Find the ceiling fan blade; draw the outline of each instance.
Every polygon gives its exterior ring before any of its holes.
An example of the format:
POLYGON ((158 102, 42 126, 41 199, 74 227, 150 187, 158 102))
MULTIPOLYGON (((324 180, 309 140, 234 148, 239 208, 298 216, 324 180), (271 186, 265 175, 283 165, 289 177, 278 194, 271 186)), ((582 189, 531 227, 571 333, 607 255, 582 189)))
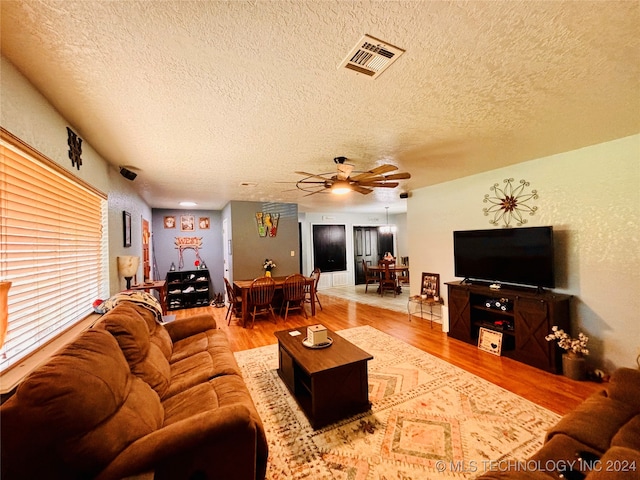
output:
POLYGON ((358 182, 360 186, 371 187, 376 188, 381 187, 390 188, 394 188, 398 186, 400 184, 397 182, 379 182, 375 181, 377 182, 358 182))
POLYGON ((371 193, 373 190, 356 184, 352 184, 351 187, 352 190, 365 195, 371 193))
POLYGON ((326 178, 319 175, 309 173, 307 172, 297 171, 294 173, 310 178, 317 178, 324 181, 326 178))
POLYGON ((325 191, 325 189, 320 189, 313 192, 309 193, 306 195, 303 196, 306 197, 317 194, 318 193, 324 193, 325 191))
POLYGON ((400 173, 388 175, 383 177, 386 180, 400 180, 407 179, 411 178, 411 174, 407 172, 403 172, 405 173, 400 173))
POLYGON ((398 167, 389 164, 385 164, 375 168, 367 172, 364 172, 350 178, 351 180, 356 181, 367 180, 373 177, 379 177, 383 174, 398 169, 398 167))
POLYGON ((398 169, 398 167, 390 164, 384 164, 369 171, 370 173, 377 174, 382 174, 393 171, 398 169))

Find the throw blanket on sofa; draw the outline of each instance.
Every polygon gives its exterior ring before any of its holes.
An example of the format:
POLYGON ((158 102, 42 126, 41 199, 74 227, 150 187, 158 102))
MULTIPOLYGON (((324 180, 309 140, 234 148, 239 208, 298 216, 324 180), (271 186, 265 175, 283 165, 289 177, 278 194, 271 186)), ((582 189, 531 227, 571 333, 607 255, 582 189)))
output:
POLYGON ((112 309, 121 302, 131 302, 149 310, 156 316, 156 320, 160 323, 162 323, 162 309, 160 303, 155 297, 148 293, 143 291, 123 291, 111 297, 101 304, 98 308, 105 313, 112 309))

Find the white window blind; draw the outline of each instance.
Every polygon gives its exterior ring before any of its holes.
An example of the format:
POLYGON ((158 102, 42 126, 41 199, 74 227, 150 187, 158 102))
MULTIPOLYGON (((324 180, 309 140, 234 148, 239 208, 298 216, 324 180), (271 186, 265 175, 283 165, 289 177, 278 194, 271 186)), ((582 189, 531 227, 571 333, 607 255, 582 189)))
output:
POLYGON ((0 371, 4 371, 91 313, 93 300, 107 296, 107 247, 106 222, 106 197, 66 173, 53 162, 15 139, 9 138, 3 130, 0 152, 0 279, 12 282, 8 303, 9 318, 5 343, 0 350, 0 371))

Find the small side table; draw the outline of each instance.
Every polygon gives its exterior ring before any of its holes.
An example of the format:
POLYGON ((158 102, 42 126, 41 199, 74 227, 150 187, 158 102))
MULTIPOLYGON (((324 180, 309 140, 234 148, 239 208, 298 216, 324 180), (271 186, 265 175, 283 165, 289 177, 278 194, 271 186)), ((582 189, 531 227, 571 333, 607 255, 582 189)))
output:
POLYGON ((166 299, 167 293, 165 280, 159 280, 148 283, 144 283, 136 285, 131 285, 130 290, 144 291, 157 290, 160 296, 159 300, 161 305, 163 315, 167 315, 167 308, 166 299))
POLYGON ((411 322, 412 310, 412 303, 415 307, 412 313, 417 315, 419 312, 420 318, 424 320, 424 316, 428 314, 430 321, 430 327, 432 328, 434 318, 442 318, 442 309, 443 301, 440 297, 437 301, 432 297, 423 298, 419 295, 410 296, 407 306, 409 319, 411 322), (435 313, 433 310, 433 306, 438 306, 439 313, 435 313))

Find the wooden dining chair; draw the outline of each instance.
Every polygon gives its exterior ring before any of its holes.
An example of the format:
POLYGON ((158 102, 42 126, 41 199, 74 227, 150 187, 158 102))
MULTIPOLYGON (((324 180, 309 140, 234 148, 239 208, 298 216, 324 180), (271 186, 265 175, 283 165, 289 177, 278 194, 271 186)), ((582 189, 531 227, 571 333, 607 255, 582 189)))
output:
POLYGON ((385 291, 392 290, 394 294, 394 298, 397 294, 397 277, 395 272, 390 268, 396 264, 388 261, 382 261, 381 264, 384 268, 380 282, 380 295, 383 296, 385 291))
MULTIPOLYGON (((408 284, 410 283, 409 276, 409 270, 407 269, 400 275, 398 281, 402 284, 408 284)), ((407 256, 402 256, 401 259, 401 264, 406 267, 409 267, 409 257, 407 256)))
POLYGON ((308 318, 304 305, 307 292, 306 291, 306 280, 304 276, 300 274, 292 274, 286 278, 283 284, 283 303, 280 309, 280 314, 282 314, 282 308, 285 308, 284 320, 286 321, 289 310, 301 310, 305 317, 308 318))
POLYGON ((229 304, 225 319, 228 319, 228 325, 230 325, 231 317, 241 315, 242 307, 242 297, 236 294, 234 288, 226 277, 223 277, 224 279, 227 296, 227 300, 229 304))
POLYGON ((254 280, 249 288, 248 303, 252 318, 251 329, 253 326, 257 315, 265 314, 270 312, 275 324, 277 321, 272 304, 275 291, 275 281, 270 277, 259 277, 254 280))
POLYGON ((368 266, 365 260, 363 258, 362 262, 363 264, 363 268, 365 279, 365 293, 367 293, 368 289, 368 285, 371 283, 379 284, 380 282, 380 276, 378 273, 374 273, 370 271, 368 266))
POLYGON ((313 287, 314 293, 315 298, 311 298, 311 286, 309 285, 306 286, 306 295, 305 302, 310 303, 315 300, 319 306, 322 311, 323 309, 318 296, 318 285, 321 273, 321 269, 316 267, 311 274, 310 277, 314 279, 314 283, 313 287))

